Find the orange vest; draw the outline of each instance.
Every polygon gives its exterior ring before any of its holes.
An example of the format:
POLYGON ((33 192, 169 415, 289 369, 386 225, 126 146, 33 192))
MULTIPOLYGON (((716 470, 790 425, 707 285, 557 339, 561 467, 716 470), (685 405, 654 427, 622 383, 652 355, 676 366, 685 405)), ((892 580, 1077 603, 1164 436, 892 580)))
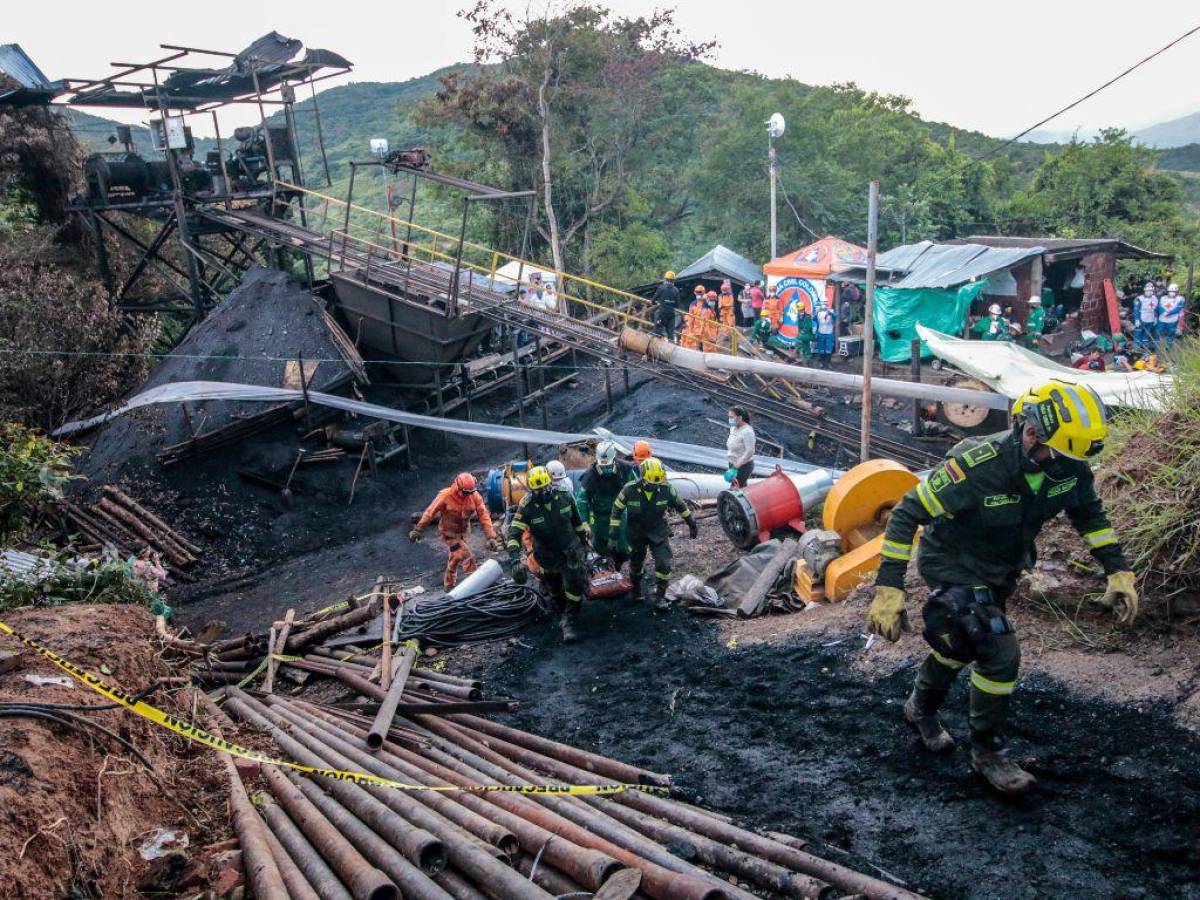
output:
POLYGON ((734 296, 730 293, 720 295, 718 301, 718 306, 720 322, 724 325, 733 326, 737 323, 734 310, 734 296))
POLYGON ((467 494, 460 492, 456 486, 452 485, 439 492, 420 519, 417 527, 423 530, 440 514, 438 529, 441 535, 452 538, 462 538, 470 531, 470 518, 477 518, 486 536, 490 539, 496 537, 496 532, 486 505, 478 491, 467 494))

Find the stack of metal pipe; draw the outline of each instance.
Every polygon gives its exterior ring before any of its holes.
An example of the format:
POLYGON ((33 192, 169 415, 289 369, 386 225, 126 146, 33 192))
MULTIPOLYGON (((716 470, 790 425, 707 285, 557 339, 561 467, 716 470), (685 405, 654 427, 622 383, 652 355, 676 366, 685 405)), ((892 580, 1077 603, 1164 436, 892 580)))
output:
POLYGON ((319 661, 307 671, 354 685, 337 674, 353 664, 367 703, 324 705, 297 697, 248 693, 235 687, 225 688, 225 714, 273 738, 281 757, 306 766, 364 773, 426 790, 406 790, 369 782, 305 775, 286 767, 263 766, 258 808, 283 896, 353 898, 407 897, 467 900, 485 898, 646 897, 658 900, 749 900, 754 897, 827 898, 848 896, 912 900, 920 895, 813 854, 800 839, 741 828, 731 818, 655 793, 631 790, 599 796, 538 793, 537 786, 588 785, 639 785, 670 789, 669 777, 458 710, 479 700, 479 683, 411 666, 402 656, 387 692, 371 683, 371 655, 318 650, 306 658, 319 661), (407 708, 398 698, 422 698, 421 711, 407 708))

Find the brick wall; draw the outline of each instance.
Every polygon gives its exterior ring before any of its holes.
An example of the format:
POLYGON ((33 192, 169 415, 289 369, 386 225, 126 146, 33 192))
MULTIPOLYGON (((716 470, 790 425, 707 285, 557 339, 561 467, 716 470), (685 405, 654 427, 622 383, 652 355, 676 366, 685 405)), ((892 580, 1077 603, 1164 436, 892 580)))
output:
POLYGON ((1085 273, 1082 302, 1080 308, 1080 327, 1096 332, 1108 332, 1106 305, 1103 287, 1103 280, 1115 278, 1116 260, 1114 253, 1099 252, 1084 256, 1081 260, 1085 273))

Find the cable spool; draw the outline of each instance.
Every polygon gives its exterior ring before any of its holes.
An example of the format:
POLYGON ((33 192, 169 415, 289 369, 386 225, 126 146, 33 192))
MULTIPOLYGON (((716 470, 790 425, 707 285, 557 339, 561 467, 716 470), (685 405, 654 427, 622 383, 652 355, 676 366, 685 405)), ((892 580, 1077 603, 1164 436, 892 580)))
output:
POLYGON ((790 478, 777 468, 769 477, 746 487, 722 491, 718 497, 718 517, 726 534, 735 545, 743 549, 750 549, 759 542, 768 539, 773 530, 787 525, 800 533, 804 531, 804 505, 800 490, 790 478))

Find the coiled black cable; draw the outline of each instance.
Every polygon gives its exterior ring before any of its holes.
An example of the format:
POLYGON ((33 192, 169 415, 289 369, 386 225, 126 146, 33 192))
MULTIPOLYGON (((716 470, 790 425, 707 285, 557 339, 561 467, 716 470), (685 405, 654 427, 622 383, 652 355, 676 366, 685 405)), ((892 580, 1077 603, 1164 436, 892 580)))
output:
POLYGON ((404 610, 399 629, 399 639, 404 640, 414 639, 428 646, 449 647, 507 637, 517 632, 526 624, 548 613, 549 605, 539 592, 531 586, 505 583, 493 586, 465 599, 456 599, 443 593, 420 601, 404 610))

